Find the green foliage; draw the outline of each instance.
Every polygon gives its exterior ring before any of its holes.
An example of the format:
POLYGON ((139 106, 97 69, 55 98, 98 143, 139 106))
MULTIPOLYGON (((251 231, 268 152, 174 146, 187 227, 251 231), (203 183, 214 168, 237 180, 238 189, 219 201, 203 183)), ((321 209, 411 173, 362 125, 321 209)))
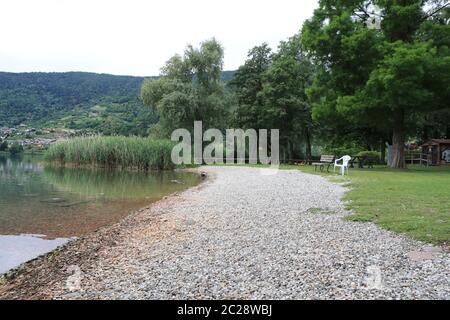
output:
POLYGON ((158 129, 150 131, 164 137, 169 137, 172 131, 178 128, 192 129, 195 121, 202 121, 205 128, 224 128, 229 113, 229 97, 224 88, 222 69, 223 63, 223 48, 214 38, 202 43, 199 49, 188 46, 183 57, 177 55, 171 58, 162 69, 162 75, 158 80, 150 79, 145 80, 141 89, 141 96, 145 105, 153 107, 157 112, 160 118, 158 129))
MULTIPOLYGON (((119 76, 79 72, 55 73, 12 73, 0 72, 0 127, 16 127, 22 123, 36 127, 54 127, 78 130, 85 130, 110 135, 116 134, 145 136, 153 125, 158 122, 159 117, 152 109, 144 106, 139 97, 139 91, 144 77, 119 76)), ((234 71, 224 71, 221 75, 222 80, 227 82, 233 75, 234 71)))
POLYGON ((14 155, 17 154, 22 153, 24 150, 23 146, 17 143, 14 143, 10 145, 8 149, 10 153, 14 155))
POLYGON ((65 127, 71 129, 89 129, 106 134, 146 135, 148 128, 159 120, 157 115, 143 105, 139 98, 139 89, 143 78, 139 77, 119 76, 78 72, 60 73, 6 73, 0 72, 0 127, 5 126, 12 127, 24 123, 31 126, 44 127, 65 127))
POLYGON ((265 42, 260 46, 255 47, 249 51, 247 60, 244 65, 240 66, 230 81, 228 85, 234 92, 237 104, 232 116, 232 123, 237 127, 246 129, 251 128, 255 129, 268 128, 265 122, 264 109, 264 100, 262 95, 263 85, 263 78, 272 63, 272 53, 270 48, 265 42))
MULTIPOLYGON (((310 102, 306 94, 306 89, 310 86, 315 74, 314 66, 306 56, 302 48, 301 39, 300 35, 295 35, 288 40, 280 43, 278 51, 273 57, 273 62, 265 73, 263 89, 261 94, 264 100, 264 107, 265 123, 268 128, 276 128, 280 129, 280 141, 283 154, 282 158, 294 159, 294 146, 304 140, 310 148, 310 138, 313 128, 311 116, 310 102)), ((307 159, 311 157, 311 151, 307 149, 306 154, 307 159)))
POLYGON ((237 103, 233 116, 233 123, 240 127, 247 128, 255 128, 280 129, 280 141, 282 153, 282 158, 292 159, 299 156, 303 152, 298 148, 304 140, 306 144, 306 158, 311 158, 311 149, 312 121, 309 101, 304 90, 311 85, 314 74, 314 67, 303 51, 300 36, 296 35, 285 42, 281 42, 278 51, 274 55, 266 44, 251 49, 245 64, 241 66, 229 84, 235 91, 237 103))
POLYGON ((174 143, 167 140, 153 140, 149 138, 112 136, 108 137, 102 136, 95 136, 93 137, 81 137, 59 142, 50 146, 45 155, 47 161, 63 165, 92 166, 112 168, 119 168, 143 170, 159 170, 172 169, 171 153, 174 143))
POLYGON ((329 154, 337 156, 335 157, 340 157, 346 155, 354 156, 359 154, 361 152, 361 148, 358 146, 354 144, 349 144, 341 146, 336 146, 328 145, 323 148, 322 153, 323 154, 329 154))
POLYGON ((7 151, 8 149, 8 143, 5 139, 5 141, 0 142, 0 151, 7 151))
POLYGON ((349 111, 363 114, 371 111, 391 113, 400 110, 407 112, 415 112, 446 108, 450 93, 450 56, 442 57, 437 54, 436 48, 431 47, 428 43, 419 43, 407 44, 400 42, 396 42, 386 48, 386 57, 381 60, 377 69, 373 70, 365 86, 353 96, 344 96, 338 103, 338 107, 344 112, 349 111))
POLYGON ((375 158, 379 159, 381 157, 381 153, 377 151, 364 150, 366 151, 361 151, 355 155, 362 157, 375 158))
POLYGON ((328 0, 321 0, 318 8, 311 19, 305 22, 302 33, 305 47, 321 70, 307 93, 313 102, 313 118, 320 121, 342 135, 351 132, 371 130, 381 139, 386 139, 387 134, 392 134, 390 140, 394 146, 394 157, 393 166, 403 167, 403 148, 407 133, 411 134, 419 115, 436 110, 448 108, 450 81, 450 57, 448 49, 450 26, 441 19, 436 19, 425 12, 431 6, 431 12, 435 12, 436 3, 432 1, 360 1, 350 0, 335 2, 328 0), (381 18, 381 29, 368 28, 365 23, 374 18, 381 18), (378 13, 372 13, 375 4, 381 8, 378 13))

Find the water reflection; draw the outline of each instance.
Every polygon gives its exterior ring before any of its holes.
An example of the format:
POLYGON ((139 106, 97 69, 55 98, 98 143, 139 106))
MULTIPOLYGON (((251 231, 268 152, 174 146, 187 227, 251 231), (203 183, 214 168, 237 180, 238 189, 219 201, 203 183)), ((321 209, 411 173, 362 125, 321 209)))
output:
POLYGON ((29 259, 29 252, 42 253, 37 247, 42 246, 44 252, 57 242, 44 242, 56 239, 58 244, 64 239, 83 235, 105 225, 112 224, 133 211, 176 191, 181 191, 200 182, 199 175, 183 172, 143 173, 134 172, 45 167, 40 157, 20 156, 11 157, 0 155, 0 235, 8 235, 8 237, 0 236, 0 271, 5 263, 6 251, 14 253, 9 260, 14 260, 23 253, 23 258, 29 259), (29 241, 30 250, 24 249, 24 246, 10 246, 14 242, 21 244, 29 241), (44 235, 38 238, 24 235, 44 235))
POLYGON ((32 158, 28 157, 20 158, 2 157, 0 164, 0 234, 44 234, 47 238, 68 237, 79 236, 106 224, 116 221, 133 210, 142 207, 171 193, 183 190, 199 182, 198 175, 182 172, 144 173, 119 171, 45 167, 39 158, 32 158))

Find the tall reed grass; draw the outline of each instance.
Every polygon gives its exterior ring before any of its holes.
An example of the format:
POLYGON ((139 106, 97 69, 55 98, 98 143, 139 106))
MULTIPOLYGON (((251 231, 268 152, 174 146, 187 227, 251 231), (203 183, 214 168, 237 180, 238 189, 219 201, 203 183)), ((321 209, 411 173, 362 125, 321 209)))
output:
POLYGON ((94 136, 92 137, 79 137, 56 143, 50 146, 45 155, 47 161, 61 165, 88 166, 112 168, 118 168, 142 170, 160 170, 173 169, 174 166, 171 160, 171 151, 174 145, 173 141, 165 140, 153 140, 148 138, 134 137, 108 136, 94 136))

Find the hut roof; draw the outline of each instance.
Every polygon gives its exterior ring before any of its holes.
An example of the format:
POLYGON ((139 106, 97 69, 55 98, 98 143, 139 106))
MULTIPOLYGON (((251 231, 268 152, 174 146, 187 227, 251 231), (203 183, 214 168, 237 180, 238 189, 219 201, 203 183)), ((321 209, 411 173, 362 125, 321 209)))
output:
POLYGON ((450 144, 450 139, 433 139, 431 140, 426 143, 422 145, 422 147, 425 146, 435 145, 444 144, 450 144))

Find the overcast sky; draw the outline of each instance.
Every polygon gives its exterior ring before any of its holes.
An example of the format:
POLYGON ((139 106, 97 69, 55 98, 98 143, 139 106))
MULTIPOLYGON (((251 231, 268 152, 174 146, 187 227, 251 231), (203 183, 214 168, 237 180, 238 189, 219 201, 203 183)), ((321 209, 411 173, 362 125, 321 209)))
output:
POLYGON ((299 31, 304 20, 310 17, 317 4, 317 0, 138 0, 2 0, 0 4, 0 71, 19 72, 44 71, 84 71, 125 75, 157 75, 164 62, 175 53, 183 53, 186 44, 190 43, 196 45, 203 40, 214 37, 220 41, 225 49, 224 70, 233 70, 243 63, 250 48, 267 41, 274 49, 280 41, 299 31))

